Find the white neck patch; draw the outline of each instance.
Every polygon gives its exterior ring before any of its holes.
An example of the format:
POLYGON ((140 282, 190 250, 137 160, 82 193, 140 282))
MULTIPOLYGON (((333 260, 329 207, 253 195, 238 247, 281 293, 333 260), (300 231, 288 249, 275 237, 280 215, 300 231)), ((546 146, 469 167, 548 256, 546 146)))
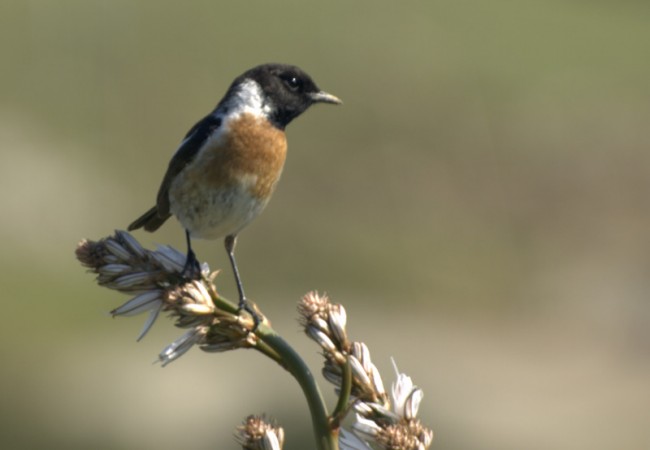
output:
POLYGON ((249 79, 241 83, 228 102, 225 106, 228 110, 228 116, 238 116, 242 114, 250 114, 258 116, 268 117, 273 109, 273 105, 265 101, 261 88, 258 83, 249 79))

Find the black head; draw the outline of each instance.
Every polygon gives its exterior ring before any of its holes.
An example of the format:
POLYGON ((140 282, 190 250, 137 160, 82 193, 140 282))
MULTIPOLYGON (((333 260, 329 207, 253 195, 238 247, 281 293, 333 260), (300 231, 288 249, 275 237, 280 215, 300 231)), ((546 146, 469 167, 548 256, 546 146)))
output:
POLYGON ((231 87, 231 91, 247 80, 252 80, 261 88, 264 106, 269 109, 269 119, 278 127, 283 129, 295 118, 301 114, 313 104, 320 103, 340 104, 341 100, 332 95, 320 90, 308 74, 296 66, 281 64, 263 64, 249 70, 236 79, 231 87))

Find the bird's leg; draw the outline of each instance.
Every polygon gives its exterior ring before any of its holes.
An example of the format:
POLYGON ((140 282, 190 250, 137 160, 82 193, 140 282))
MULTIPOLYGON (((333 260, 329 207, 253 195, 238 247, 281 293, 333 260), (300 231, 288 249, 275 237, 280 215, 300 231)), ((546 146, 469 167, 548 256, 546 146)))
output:
POLYGON ((254 321, 254 326, 253 331, 258 327, 261 321, 259 315, 255 312, 246 298, 244 292, 243 287, 234 255, 234 250, 236 242, 236 235, 230 235, 225 238, 224 244, 229 257, 234 274, 239 294, 239 301, 238 308, 240 312, 243 310, 248 312, 252 317, 254 321))
POLYGON ((186 260, 184 267, 182 271, 182 276, 187 279, 201 279, 201 269, 200 264, 194 252, 191 247, 190 231, 186 230, 187 253, 186 260))

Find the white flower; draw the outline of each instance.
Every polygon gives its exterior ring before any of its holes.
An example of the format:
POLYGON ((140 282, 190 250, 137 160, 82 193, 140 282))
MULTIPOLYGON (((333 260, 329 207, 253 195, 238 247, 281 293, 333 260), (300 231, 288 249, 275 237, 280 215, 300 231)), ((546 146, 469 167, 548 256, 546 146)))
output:
POLYGON ((164 349, 159 355, 159 360, 163 367, 181 356, 189 350, 194 345, 200 342, 205 336, 208 330, 208 326, 198 326, 190 330, 184 334, 171 344, 164 349))
POLYGON ((371 450, 371 447, 363 440, 353 433, 345 429, 341 428, 339 436, 339 442, 340 450, 371 450))
POLYGON ((416 418, 420 403, 423 397, 423 390, 414 385, 410 377, 403 373, 400 373, 394 360, 395 359, 391 359, 397 378, 397 380, 392 384, 391 393, 393 404, 393 411, 399 416, 408 419, 416 418))
POLYGON ((375 440, 377 436, 383 429, 374 421, 370 419, 367 419, 360 414, 356 414, 356 420, 352 427, 354 432, 358 436, 362 436, 370 440, 375 440))
POLYGON ((332 304, 329 311, 328 321, 332 332, 338 342, 340 347, 347 345, 347 335, 345 330, 347 319, 346 311, 342 305, 338 304, 332 304))
POLYGON ((151 310, 147 319, 138 337, 137 336, 137 341, 140 341, 146 334, 155 322, 159 314, 163 307, 163 303, 161 301, 156 308, 151 310))
POLYGON ((132 316, 140 314, 144 312, 158 308, 162 303, 162 291, 158 290, 150 290, 138 295, 112 311, 110 312, 114 316, 132 316))
POLYGON ((174 272, 181 273, 184 267, 186 256, 177 250, 170 246, 164 245, 159 245, 156 250, 150 253, 151 256, 167 270, 170 272, 174 272))
MULTIPOLYGON (((360 401, 355 403, 353 407, 356 413, 356 420, 352 427, 353 433, 364 443, 370 442, 382 449, 407 450, 426 450, 431 444, 433 437, 433 432, 422 425, 416 417, 423 394, 422 390, 414 385, 410 377, 403 373, 399 372, 394 360, 392 360, 396 375, 396 380, 391 387, 391 401, 384 404, 371 401, 360 401)), ((364 366, 372 368, 371 372, 377 370, 370 362, 368 353, 360 346, 357 353, 362 355, 367 354, 364 366)), ((349 449, 357 450, 354 446, 350 444, 349 449)), ((355 368, 353 363, 353 374, 355 368)))
POLYGON ((282 450, 282 444, 281 444, 277 434, 272 430, 267 430, 264 434, 261 444, 261 449, 267 450, 282 450))

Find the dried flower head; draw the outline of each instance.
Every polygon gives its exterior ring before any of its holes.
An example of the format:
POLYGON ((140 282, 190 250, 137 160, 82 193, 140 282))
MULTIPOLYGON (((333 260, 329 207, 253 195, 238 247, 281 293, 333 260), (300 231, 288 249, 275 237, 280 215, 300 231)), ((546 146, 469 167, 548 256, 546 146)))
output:
POLYGON ((406 450, 424 450, 428 448, 432 442, 433 436, 431 430, 423 427, 419 420, 412 420, 407 422, 388 425, 380 430, 376 437, 376 441, 379 446, 385 449, 406 450))
POLYGON ((376 443, 380 448, 395 450, 425 450, 431 445, 433 438, 433 432, 422 425, 416 417, 423 394, 422 390, 413 384, 411 378, 405 374, 398 371, 397 367, 393 361, 397 379, 391 387, 391 395, 392 403, 388 408, 382 404, 367 402, 359 402, 355 404, 356 420, 351 428, 358 437, 367 441, 376 443))
POLYGON ((340 443, 343 449, 367 449, 369 442, 388 450, 424 450, 430 446, 433 438, 432 431, 423 426, 416 417, 423 394, 421 389, 414 385, 410 377, 398 371, 393 361, 397 378, 396 382, 392 385, 390 399, 385 390, 380 373, 371 360, 370 351, 366 344, 349 340, 346 330, 346 313, 342 305, 331 303, 326 295, 320 295, 316 292, 309 292, 300 302, 298 308, 301 317, 300 321, 307 335, 321 346, 325 360, 323 371, 323 376, 341 392, 343 381, 343 374, 348 361, 352 377, 350 389, 356 420, 352 427, 355 439, 346 431, 342 429, 340 443))
POLYGON ((382 403, 386 403, 388 399, 378 370, 371 360, 368 347, 364 343, 350 341, 346 332, 347 316, 345 309, 342 305, 331 303, 327 295, 320 295, 314 291, 307 294, 303 297, 298 306, 300 321, 307 335, 321 346, 325 359, 323 374, 325 378, 340 389, 342 382, 343 367, 349 358, 352 371, 353 381, 351 392, 352 396, 358 399, 382 403))
POLYGON ((251 415, 246 418, 242 425, 237 428, 237 439, 244 450, 281 450, 284 442, 284 432, 282 427, 271 424, 262 416, 251 415))
POLYGON ((102 286, 135 296, 110 312, 114 316, 132 316, 148 312, 148 316, 137 340, 142 339, 155 322, 162 310, 176 319, 176 327, 190 329, 161 352, 158 358, 164 367, 196 345, 207 351, 222 351, 255 345, 256 337, 251 331, 252 321, 248 322, 236 314, 236 308, 218 296, 212 280, 216 277, 216 272, 210 274, 207 264, 202 265, 202 278, 198 280, 186 280, 182 275, 186 256, 170 246, 160 246, 154 251, 143 248, 135 238, 127 232, 117 230, 115 234, 98 241, 82 240, 75 251, 80 262, 97 275, 97 282, 102 286))

